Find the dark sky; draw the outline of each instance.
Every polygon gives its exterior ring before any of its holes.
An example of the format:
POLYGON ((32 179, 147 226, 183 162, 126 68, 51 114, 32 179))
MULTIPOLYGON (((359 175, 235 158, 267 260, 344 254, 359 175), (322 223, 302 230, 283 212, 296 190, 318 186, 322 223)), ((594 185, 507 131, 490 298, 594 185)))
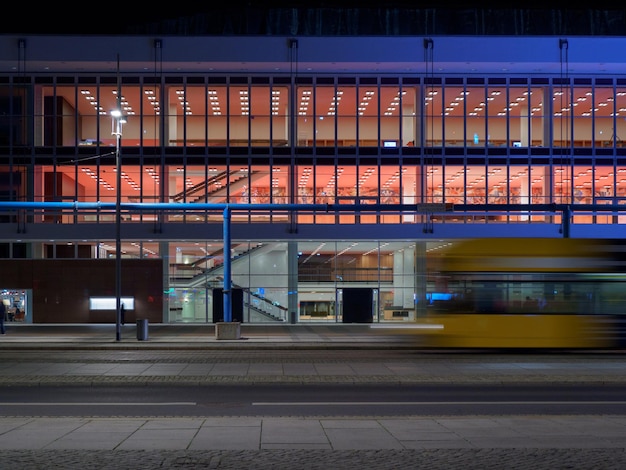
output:
MULTIPOLYGON (((294 0, 290 1, 272 0, 227 0, 219 6, 208 7, 207 3, 191 4, 182 1, 168 3, 165 7, 156 4, 125 8, 123 3, 96 3, 98 9, 92 12, 82 3, 78 12, 67 11, 71 5, 53 2, 37 5, 31 2, 17 2, 11 6, 11 13, 4 16, 0 33, 13 34, 132 34, 138 31, 142 34, 149 33, 149 28, 183 18, 204 17, 210 21, 212 14, 217 11, 229 12, 236 16, 240 15, 243 9, 255 9, 261 11, 276 8, 350 8, 372 8, 376 9, 391 8, 471 10, 478 8, 493 10, 526 9, 538 10, 547 9, 567 10, 572 8, 572 3, 545 1, 539 6, 528 6, 529 2, 469 2, 401 0, 379 0, 375 2, 371 0, 354 1, 348 0, 294 0)), ((615 3, 600 0, 579 8, 602 10, 624 11, 626 8, 616 8, 615 3)))

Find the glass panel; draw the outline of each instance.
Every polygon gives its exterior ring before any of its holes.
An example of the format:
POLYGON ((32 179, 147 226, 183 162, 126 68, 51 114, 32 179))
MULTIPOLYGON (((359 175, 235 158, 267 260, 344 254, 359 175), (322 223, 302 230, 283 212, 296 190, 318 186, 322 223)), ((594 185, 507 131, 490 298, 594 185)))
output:
POLYGON ((30 121, 30 111, 29 107, 30 85, 20 85, 14 84, 13 87, 0 87, 0 100, 4 109, 1 110, 2 119, 0 119, 0 144, 5 145, 9 145, 9 140, 5 139, 10 128, 10 143, 14 146, 29 145, 28 136, 28 125, 30 121), (5 121, 7 116, 11 116, 9 122, 5 121))
MULTIPOLYGON (((417 204, 421 202, 422 198, 422 166, 418 165, 404 165, 403 169, 402 190, 401 202, 405 204, 417 204)), ((402 222, 409 223, 415 222, 417 219, 415 213, 406 213, 402 215, 402 222)), ((382 170, 380 180, 384 189, 384 182, 388 181, 387 177, 382 175, 382 170)))
POLYGON ((487 127, 487 135, 483 137, 483 134, 479 133, 479 139, 480 145, 484 145, 485 141, 488 146, 501 147, 507 145, 507 118, 511 109, 511 105, 507 95, 507 90, 506 86, 491 86, 487 88, 487 127))
MULTIPOLYGON (((102 137, 110 138, 111 124, 101 130, 98 126, 100 121, 100 116, 107 116, 110 110, 105 109, 100 103, 99 95, 100 91, 97 86, 87 86, 81 85, 79 88, 78 109, 79 127, 79 145, 84 146, 95 146, 102 142, 101 134, 105 134, 102 137)), ((45 90, 45 94, 52 90, 45 90)), ((113 138, 113 144, 115 143, 113 138)))
MULTIPOLYGON (((612 205, 614 202, 615 174, 612 167, 602 166, 595 165, 593 169, 594 178, 593 179, 593 203, 601 205, 612 205)), ((608 212, 600 212, 593 220, 589 220, 589 223, 604 223, 609 224, 613 222, 613 215, 608 212)))
POLYGON ((509 138, 508 145, 513 148, 520 147, 528 147, 530 140, 530 130, 529 126, 530 108, 530 102, 529 98, 531 95, 527 87, 510 87, 509 91, 509 138))
POLYGON ((311 86, 302 86, 297 88, 298 105, 297 112, 297 146, 312 146, 314 138, 313 92, 311 86))
MULTIPOLYGON (((115 194, 116 181, 115 174, 115 167, 103 166, 96 164, 85 164, 78 166, 78 183, 79 188, 78 201, 94 202, 98 201, 107 202, 115 202, 116 195, 115 194)), ((72 174, 74 170, 72 167, 72 174)))
POLYGON ((319 86, 315 88, 315 141, 317 146, 335 146, 335 128, 336 104, 335 88, 331 86, 319 86))
POLYGON ((380 204, 400 204, 400 194, 401 174, 405 172, 405 169, 400 169, 400 167, 396 165, 386 165, 380 169, 380 179, 381 183, 380 200, 380 204))
POLYGON ((356 87, 346 86, 338 87, 335 98, 331 103, 331 108, 334 107, 337 117, 337 146, 352 147, 356 146, 356 108, 357 102, 356 87))
MULTIPOLYGON (((225 165, 204 167, 199 165, 181 167, 178 165, 170 169, 171 172, 182 173, 183 167, 185 171, 185 191, 182 191, 183 185, 182 175, 174 176, 176 180, 176 188, 170 190, 171 198, 173 202, 179 201, 203 203, 225 203, 230 180, 235 183, 241 179, 241 172, 231 167, 230 173, 225 165)), ((221 212, 208 212, 207 216, 211 221, 222 220, 222 216, 221 212)), ((239 191, 239 196, 241 196, 242 187, 240 186, 233 191, 239 191)), ((241 185, 248 185, 245 178, 241 185)), ((244 175, 247 175, 247 169, 244 169, 244 175)), ((236 200, 231 202, 240 202, 236 200)))
MULTIPOLYGON (((378 204, 380 200, 379 194, 378 175, 378 166, 373 164, 371 165, 360 165, 358 171, 359 169, 358 179, 355 185, 358 198, 354 201, 362 204, 371 205, 378 204)), ((357 223, 368 223, 375 224, 379 222, 379 217, 374 213, 370 214, 359 214, 357 223)), ((345 201, 349 201, 348 197, 345 201)))
POLYGON ((336 296, 336 286, 333 279, 331 279, 332 263, 331 259, 335 252, 335 244, 324 242, 313 242, 299 241, 298 246, 298 284, 299 322, 325 321, 334 322, 336 318, 336 310, 335 306, 336 296))
POLYGON ((229 174, 225 165, 220 165, 216 166, 210 166, 207 173, 208 175, 206 190, 207 202, 216 203, 221 203, 225 202, 226 188, 228 184, 228 178, 229 174))
MULTIPOLYGON (((393 148, 401 146, 400 137, 400 115, 405 93, 401 92, 399 87, 380 87, 380 107, 381 105, 380 117, 381 139, 380 146, 384 148, 393 148)), ((408 129, 409 135, 414 134, 408 129)))
POLYGON ((229 89, 229 131, 230 135, 229 140, 229 145, 241 147, 250 145, 249 144, 250 100, 248 86, 232 85, 229 89))
MULTIPOLYGON (((242 166, 238 172, 233 172, 231 179, 231 201, 243 204, 249 204, 251 201, 251 196, 258 183, 265 185, 265 190, 269 191, 269 167, 254 167, 248 172, 247 168, 242 166)), ((233 170, 234 166, 230 169, 233 170)))
MULTIPOLYGON (((141 173, 140 179, 141 183, 141 191, 139 196, 143 202, 163 202, 160 197, 162 184, 160 176, 160 169, 158 166, 148 165, 150 164, 140 167, 141 173)), ((144 212, 144 218, 147 217, 154 218, 148 212, 144 212)))
POLYGON ((190 241, 169 243, 169 253, 162 256, 168 261, 169 287, 169 316, 170 322, 213 322, 212 299, 212 286, 223 287, 213 270, 220 270, 219 266, 223 263, 223 244, 190 241))
MULTIPOLYGON (((354 205, 356 201, 357 191, 357 184, 356 165, 346 165, 338 169, 336 183, 336 203, 344 205, 354 205)), ((344 213, 339 213, 339 223, 354 224, 357 216, 356 214, 344 213)))
POLYGON ((147 241, 137 241, 129 243, 132 247, 128 250, 135 253, 135 257, 140 258, 159 258, 160 254, 159 249, 159 245, 157 242, 147 241))
MULTIPOLYGON (((609 116, 612 112, 612 102, 609 110, 609 104, 604 95, 604 101, 594 103, 594 99, 591 88, 576 87, 573 90, 574 95, 570 115, 573 120, 573 145, 577 147, 592 147, 594 139, 592 133, 592 120, 594 115, 598 118, 609 116)), ((597 132, 602 131, 602 126, 599 119, 595 122, 597 132)), ((612 120, 609 126, 612 127, 612 120)))
MULTIPOLYGON (((400 113, 401 117, 402 145, 405 146, 412 147, 416 145, 420 145, 421 140, 418 131, 418 119, 417 115, 420 110, 418 107, 418 91, 417 87, 404 87, 402 92, 401 109, 400 113)), ((383 118, 381 115, 381 128, 383 118)))
MULTIPOLYGON (((444 96, 445 108, 443 112, 444 118, 445 145, 454 147, 463 146, 465 143, 463 137, 464 133, 463 129, 466 112, 466 107, 471 105, 467 100, 480 100, 483 92, 482 88, 466 90, 462 87, 455 87, 449 86, 444 89, 444 96)), ((467 120, 468 130, 469 135, 484 135, 484 117, 477 118, 473 113, 467 120)), ((468 138, 468 145, 472 142, 472 138, 468 138)), ((478 143, 473 143, 470 145, 478 145, 478 143)))
MULTIPOLYGON (((287 243, 276 243, 273 250, 264 253, 258 256, 248 256, 248 263, 233 264, 233 282, 244 289, 244 321, 249 314, 249 321, 254 322, 283 321, 289 321, 288 308, 287 286, 288 274, 288 254, 287 243)), ((242 249, 253 250, 263 244, 252 242, 240 245, 242 249)))
MULTIPOLYGON (((86 100, 82 100, 77 104, 76 99, 76 86, 60 86, 56 88, 56 94, 44 96, 45 134, 44 145, 65 146, 73 146, 78 145, 79 141, 77 134, 77 124, 78 114, 84 111, 86 115, 97 115, 90 102, 86 100), (82 105, 80 110, 77 105, 82 105)), ((96 101, 95 107, 99 106, 96 101)))
MULTIPOLYGON (((126 122, 123 126, 122 146, 140 146, 142 133, 141 130, 141 120, 139 115, 141 102, 143 98, 141 88, 137 86, 124 85, 121 89, 122 95, 120 101, 123 113, 126 118, 126 122)), ((112 108, 104 108, 108 113, 110 121, 110 111, 117 108, 114 104, 112 108)), ((112 94, 115 98, 117 95, 117 90, 112 94)))
MULTIPOLYGON (((622 205, 621 210, 626 203, 626 167, 618 166, 616 169, 616 200, 617 204, 622 205)), ((626 223, 626 216, 623 211, 618 217, 618 223, 621 224, 626 223)))
MULTIPOLYGON (((295 203, 306 204, 312 204, 314 201, 313 168, 311 165, 297 165, 296 170, 298 190, 298 196, 295 203)), ((310 214, 300 212, 298 216, 298 223, 313 223, 314 220, 312 215, 310 214)))
POLYGON ((185 91, 182 84, 180 85, 167 86, 166 91, 167 106, 166 111, 166 127, 168 130, 168 146, 185 146, 185 117, 188 110, 188 103, 186 97, 185 91))
POLYGON ((554 183, 554 197, 553 199, 555 203, 568 204, 572 196, 572 183, 569 166, 554 163, 554 175, 553 179, 554 183))
POLYGON ((158 146, 160 143, 160 131, 159 126, 161 111, 161 104, 159 100, 161 92, 160 87, 151 85, 144 87, 143 94, 144 97, 141 120, 142 118, 142 133, 143 145, 148 146, 158 146))
MULTIPOLYGON (((250 97, 249 104, 251 112, 250 120, 251 140, 251 145, 266 147, 270 146, 270 125, 274 104, 274 98, 268 86, 255 86, 250 89, 250 97)), ((242 113, 244 108, 242 102, 242 113)), ((276 95, 278 99, 281 97, 276 95)))
POLYGON ((458 165, 447 165, 445 169, 446 171, 444 191, 444 200, 446 203, 459 204, 463 204, 465 201, 465 170, 463 166, 458 165))
POLYGON ((488 184, 487 193, 487 202, 490 204, 507 204, 509 196, 509 191, 507 183, 507 175, 506 168, 498 165, 489 165, 487 169, 487 186, 488 184))
POLYGON ((271 169, 271 176, 272 198, 274 203, 279 204, 286 204, 290 202, 289 185, 289 181, 290 177, 289 172, 289 167, 286 165, 282 166, 273 166, 271 169))
MULTIPOLYGON (((44 146, 45 121, 44 108, 44 96, 53 96, 52 87, 48 87, 39 85, 35 85, 34 90, 35 99, 34 100, 34 146, 44 146)), ((10 130, 10 121, 6 117, 10 111, 8 97, 9 87, 0 87, 0 96, 7 96, 5 104, 0 104, 0 144, 4 145, 8 145, 10 130)))
MULTIPOLYGON (((594 125, 594 146, 604 148, 613 147, 616 142, 614 127, 614 117, 616 116, 615 101, 612 88, 595 88, 594 100, 595 104, 593 114, 583 120, 576 118, 575 131, 579 140, 579 123, 586 125, 589 128, 584 131, 591 135, 591 126, 594 125)), ((585 109, 576 109, 577 117, 579 113, 585 118, 585 109)))
POLYGON ((553 94, 553 144, 554 147, 568 148, 571 144, 571 102, 571 87, 564 85, 559 85, 554 87, 553 94))
POLYGON ((289 111, 290 107, 289 102, 289 88, 285 86, 272 87, 272 113, 272 141, 270 145, 284 147, 289 145, 289 137, 288 133, 289 127, 289 111))
POLYGON ((206 128, 205 124, 207 95, 205 86, 186 86, 184 98, 185 106, 186 128, 186 144, 189 146, 206 146, 206 128))
POLYGON ((590 167, 579 167, 581 166, 575 168, 573 180, 574 182, 574 198, 573 200, 574 204, 588 204, 592 203, 592 175, 593 173, 590 167))
MULTIPOLYGON (((467 194, 467 202, 470 204, 486 204, 486 186, 485 167, 481 165, 474 165, 472 166, 468 166, 467 171, 467 186, 466 190, 467 194)), ((442 202, 437 200, 434 202, 442 202)))
MULTIPOLYGON (((543 147, 549 145, 549 129, 550 117, 545 115, 546 109, 546 103, 545 96, 549 96, 549 91, 547 87, 532 87, 528 101, 528 106, 530 114, 531 124, 529 143, 534 147, 543 147)), ((520 127, 521 137, 521 145, 526 147, 527 143, 524 139, 523 123, 520 127)))
POLYGON ((443 203, 443 185, 442 176, 443 172, 441 166, 430 165, 426 170, 426 179, 425 183, 427 188, 426 193, 425 203, 443 203))
MULTIPOLYGON (((177 165, 165 167, 166 174, 164 182, 167 192, 166 199, 169 202, 199 203, 212 202, 207 200, 207 174, 205 166, 195 165, 177 165)), ((145 202, 158 201, 160 192, 161 179, 159 173, 159 167, 147 165, 142 170, 142 191, 141 196, 145 202)), ((185 220, 196 222, 204 221, 207 215, 200 212, 188 213, 171 211, 164 214, 170 222, 181 222, 185 220)), ((143 212, 143 220, 152 220, 158 217, 158 212, 143 212)))
POLYGON ((225 146, 227 138, 227 88, 224 86, 218 86, 210 85, 207 92, 208 96, 208 104, 207 133, 209 146, 225 146))
MULTIPOLYGON (((100 145, 116 147, 116 136, 112 134, 115 131, 113 119, 110 112, 118 108, 117 86, 102 86, 97 89, 97 93, 94 100, 88 99, 89 95, 84 95, 81 91, 81 98, 79 102, 81 105, 81 109, 85 109, 84 115, 90 115, 87 111, 88 107, 92 107, 97 110, 98 122, 98 128, 89 131, 89 134, 83 133, 84 140, 94 133, 98 137, 100 145)), ((132 94, 134 100, 132 105, 129 103, 124 95, 125 91, 123 90, 120 99, 122 111, 127 118, 127 122, 123 125, 121 143, 123 145, 138 145, 139 141, 140 125, 139 119, 134 115, 139 108, 139 87, 132 94)), ((91 121, 88 118, 86 122, 88 125, 91 121)), ((79 110, 80 115, 83 116, 83 111, 79 110)), ((85 86, 80 89, 85 90, 85 86)))
POLYGON ((594 168, 594 202, 597 203, 608 202, 612 203, 613 201, 615 184, 615 174, 612 167, 602 166, 595 165, 594 168))
MULTIPOLYGON (((508 188, 508 202, 512 204, 530 204, 531 184, 529 173, 529 169, 527 165, 509 165, 509 168, 503 168, 501 173, 505 173, 503 177, 507 183, 505 183, 508 188)), ((528 216, 525 214, 520 215, 514 214, 513 216, 509 216, 509 221, 524 221, 528 220, 528 216)), ((539 180, 534 184, 540 184, 539 180)))
POLYGON ((616 91, 615 101, 616 125, 615 133, 613 137, 616 147, 624 147, 624 142, 622 139, 626 138, 626 88, 618 87, 616 91))
MULTIPOLYGON (((359 146, 374 147, 378 147, 378 127, 379 121, 377 85, 368 86, 364 85, 359 88, 358 118, 358 124, 359 146)), ((395 141, 393 134, 393 121, 385 119, 381 112, 380 118, 381 132, 383 136, 388 135, 388 141, 395 141)), ((387 140, 387 137, 382 138, 387 140)))
MULTIPOLYGON (((334 203, 335 179, 335 167, 330 165, 316 165, 314 168, 315 173, 314 177, 315 189, 314 204, 330 204, 334 203)), ((326 215, 318 214, 315 219, 316 223, 335 223, 335 216, 331 214, 326 215)))
MULTIPOLYGON (((530 182, 532 190, 530 200, 530 204, 546 204, 550 202, 551 193, 550 182, 551 180, 549 167, 545 166, 536 165, 530 167, 530 182)), ((526 196, 522 194, 521 203, 525 203, 526 196)), ((523 189, 524 184, 523 182, 522 187, 523 189)))
MULTIPOLYGON (((168 187, 171 195, 169 200, 173 202, 194 203, 206 203, 206 186, 207 180, 204 166, 196 165, 180 165, 182 166, 169 167, 168 187)), ((185 220, 192 222, 197 222, 206 221, 205 215, 201 211, 185 214, 181 211, 180 213, 172 213, 172 219, 179 221, 185 220)))
MULTIPOLYGON (((380 192, 377 186, 372 186, 369 192, 371 196, 379 195, 379 204, 397 204, 401 202, 401 173, 402 175, 402 190, 408 191, 409 195, 413 191, 415 191, 414 180, 409 178, 405 179, 406 169, 401 169, 399 165, 385 165, 380 167, 380 192)), ((399 215, 388 213, 381 213, 381 222, 386 223, 399 223, 399 215)), ((371 179, 373 183, 378 181, 373 179, 375 173, 367 180, 371 179)))
POLYGON ((229 199, 221 202, 235 203, 242 202, 247 199, 248 188, 250 187, 249 172, 247 165, 237 165, 237 163, 233 163, 230 167, 229 171, 230 171, 228 178, 228 187, 225 188, 229 199), (242 201, 242 194, 246 193, 242 201))
POLYGON ((425 89, 425 119, 423 124, 425 131, 425 144, 427 147, 436 146, 442 146, 442 132, 443 98, 442 88, 428 85, 425 89))

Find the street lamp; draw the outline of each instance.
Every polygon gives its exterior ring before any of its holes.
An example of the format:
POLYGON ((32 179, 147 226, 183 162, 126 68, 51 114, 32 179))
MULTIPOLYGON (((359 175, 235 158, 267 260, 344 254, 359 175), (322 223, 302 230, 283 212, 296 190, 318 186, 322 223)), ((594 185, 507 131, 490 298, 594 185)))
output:
POLYGON ((127 121, 121 110, 121 93, 118 87, 117 96, 117 109, 111 111, 112 121, 112 133, 116 138, 116 149, 115 153, 116 165, 116 199, 115 234, 116 240, 115 244, 116 248, 115 279, 116 313, 116 341, 120 341, 121 337, 121 262, 121 184, 122 180, 121 175, 121 151, 120 151, 122 131, 122 125, 127 121))

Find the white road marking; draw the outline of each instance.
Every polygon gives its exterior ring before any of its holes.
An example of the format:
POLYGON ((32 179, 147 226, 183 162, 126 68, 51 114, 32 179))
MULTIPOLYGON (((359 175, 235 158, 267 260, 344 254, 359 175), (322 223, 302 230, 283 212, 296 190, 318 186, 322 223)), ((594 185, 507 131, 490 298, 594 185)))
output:
POLYGON ((196 406, 197 402, 162 402, 148 403, 144 402, 136 403, 130 403, 126 402, 120 403, 99 403, 77 402, 4 402, 0 402, 0 406, 164 406, 196 406))
POLYGON ((251 404, 254 406, 347 406, 356 406, 365 405, 369 406, 380 405, 386 406, 397 405, 409 405, 407 406, 417 405, 421 406, 426 405, 625 405, 626 401, 474 401, 470 402, 464 401, 451 401, 449 402, 255 402, 251 404))

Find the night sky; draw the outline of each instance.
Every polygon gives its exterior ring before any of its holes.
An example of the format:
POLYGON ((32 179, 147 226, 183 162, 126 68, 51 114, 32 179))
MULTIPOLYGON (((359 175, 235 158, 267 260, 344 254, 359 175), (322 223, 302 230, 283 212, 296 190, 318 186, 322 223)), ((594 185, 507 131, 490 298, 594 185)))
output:
MULTIPOLYGON (((125 8, 123 3, 97 3, 97 9, 89 8, 89 3, 83 3, 74 11, 67 11, 73 4, 69 2, 64 4, 52 2, 37 5, 26 1, 12 4, 10 9, 6 9, 0 33, 9 34, 160 34, 169 30, 173 31, 171 24, 182 19, 192 20, 199 19, 196 23, 218 19, 227 13, 241 19, 241 11, 256 11, 260 15, 271 9, 282 8, 316 9, 320 8, 345 9, 387 9, 398 8, 470 11, 474 9, 499 10, 521 9, 530 10, 561 10, 565 13, 573 8, 571 3, 542 1, 542 7, 529 7, 528 2, 473 2, 389 0, 367 1, 332 0, 328 1, 302 0, 283 1, 277 0, 230 0, 217 7, 208 7, 207 3, 193 4, 182 2, 171 2, 167 4, 146 4, 125 8)), ((581 7, 583 12, 595 11, 606 19, 609 11, 624 14, 625 8, 616 8, 615 2, 594 1, 592 6, 581 7)), ((194 30, 187 34, 195 34, 194 30)))

